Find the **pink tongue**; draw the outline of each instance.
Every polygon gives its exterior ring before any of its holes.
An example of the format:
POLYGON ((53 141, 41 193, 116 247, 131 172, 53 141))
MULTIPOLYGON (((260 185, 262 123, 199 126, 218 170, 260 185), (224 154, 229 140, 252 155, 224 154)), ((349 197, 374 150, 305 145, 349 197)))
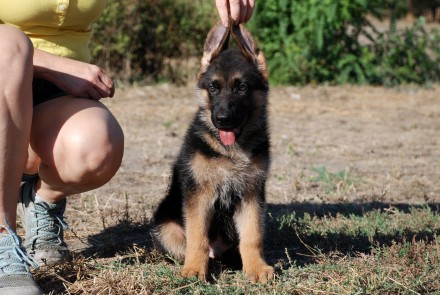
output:
POLYGON ((219 135, 221 140, 225 146, 227 146, 231 145, 235 143, 235 133, 234 131, 230 131, 224 130, 219 129, 219 135))

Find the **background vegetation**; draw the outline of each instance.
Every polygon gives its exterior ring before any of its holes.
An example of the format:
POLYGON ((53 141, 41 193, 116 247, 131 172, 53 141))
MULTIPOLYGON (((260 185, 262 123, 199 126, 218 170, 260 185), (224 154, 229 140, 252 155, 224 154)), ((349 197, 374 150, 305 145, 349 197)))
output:
POLYGON ((267 55, 273 82, 282 84, 333 83, 348 83, 393 84, 409 82, 424 83, 435 81, 440 77, 440 66, 435 66, 440 60, 438 31, 430 34, 425 30, 423 18, 418 19, 414 25, 401 31, 397 30, 395 24, 397 17, 402 15, 402 8, 399 4, 407 1, 361 0, 317 1, 319 0, 299 1, 280 0, 282 1, 258 1, 256 16, 251 25, 252 30, 262 42, 262 46, 267 55), (380 20, 386 16, 391 18, 389 30, 381 31, 376 27, 374 19, 380 20))
MULTIPOLYGON (((440 81, 440 32, 436 30, 427 31, 423 17, 418 18, 413 25, 400 29, 396 27, 396 21, 407 13, 407 1, 395 0, 323 0, 267 0, 257 2, 254 16, 248 26, 258 40, 268 59, 271 83, 301 85, 311 83, 323 83, 340 84, 345 83, 391 85, 406 83, 425 84, 440 81), (385 18, 391 22, 385 30, 377 27, 377 21, 385 18)), ((95 36, 92 44, 94 60, 123 83, 169 81, 175 83, 184 83, 193 78, 197 70, 198 61, 206 34, 218 17, 213 1, 163 0, 144 1, 138 0, 109 0, 109 4, 103 16, 96 25, 95 36)), ((435 1, 415 1, 414 13, 419 14, 430 6, 440 5, 435 1)))
POLYGON ((194 74, 182 71, 183 65, 188 58, 200 55, 206 34, 216 17, 213 4, 209 1, 197 0, 193 1, 183 0, 154 0, 150 1, 136 0, 109 0, 105 11, 95 26, 95 34, 91 46, 95 62, 104 68, 107 72, 112 73, 115 78, 125 83, 140 82, 159 82, 163 80, 180 83, 186 80, 188 75, 194 74))

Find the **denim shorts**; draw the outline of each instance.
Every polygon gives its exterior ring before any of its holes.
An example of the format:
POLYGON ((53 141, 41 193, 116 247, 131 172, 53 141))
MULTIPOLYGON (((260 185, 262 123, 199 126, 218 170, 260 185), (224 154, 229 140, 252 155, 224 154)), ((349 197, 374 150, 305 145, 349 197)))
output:
POLYGON ((37 78, 34 78, 33 81, 32 85, 33 97, 33 105, 34 107, 42 103, 50 100, 56 98, 67 95, 68 94, 57 87, 57 86, 50 82, 46 80, 37 78))

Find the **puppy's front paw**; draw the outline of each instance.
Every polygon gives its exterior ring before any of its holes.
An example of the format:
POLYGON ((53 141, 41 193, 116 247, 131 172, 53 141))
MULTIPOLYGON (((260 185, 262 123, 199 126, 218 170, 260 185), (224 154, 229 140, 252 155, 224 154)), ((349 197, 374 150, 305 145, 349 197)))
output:
POLYGON ((244 268, 244 271, 248 278, 254 283, 258 282, 259 283, 267 283, 267 281, 273 279, 274 277, 274 271, 273 267, 270 266, 263 262, 261 262, 244 268))
POLYGON ((185 264, 183 268, 180 272, 180 275, 185 278, 198 277, 198 279, 204 282, 206 281, 206 267, 202 266, 190 265, 185 264))

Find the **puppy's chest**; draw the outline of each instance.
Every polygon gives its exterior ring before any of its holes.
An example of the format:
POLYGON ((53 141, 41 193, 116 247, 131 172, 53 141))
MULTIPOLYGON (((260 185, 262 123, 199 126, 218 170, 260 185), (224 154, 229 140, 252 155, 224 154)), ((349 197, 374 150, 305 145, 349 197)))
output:
POLYGON ((197 183, 200 187, 207 188, 214 194, 215 199, 220 199, 221 202, 227 205, 231 202, 231 198, 242 198, 247 191, 251 191, 259 181, 266 173, 263 167, 245 155, 244 154, 236 155, 233 157, 214 157, 210 158, 201 154, 197 154, 193 157, 192 173, 197 183))

